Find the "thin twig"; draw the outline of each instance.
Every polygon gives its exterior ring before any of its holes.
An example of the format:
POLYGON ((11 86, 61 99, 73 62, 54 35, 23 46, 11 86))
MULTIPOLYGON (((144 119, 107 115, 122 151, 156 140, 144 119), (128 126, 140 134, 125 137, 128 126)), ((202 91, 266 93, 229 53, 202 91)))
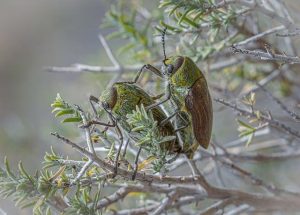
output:
POLYGON ((279 34, 277 32, 276 36, 281 37, 292 37, 299 36, 300 35, 300 31, 298 28, 296 31, 290 32, 279 34))
POLYGON ((243 63, 243 62, 246 58, 243 56, 239 57, 217 60, 219 61, 213 64, 209 65, 208 64, 209 71, 221 71, 222 69, 243 63))
MULTIPOLYGON (((96 155, 93 144, 91 138, 90 128, 87 126, 86 126, 88 123, 88 121, 84 112, 79 106, 76 106, 77 109, 82 119, 83 124, 86 138, 86 143, 88 147, 88 151, 94 155, 96 155)), ((78 173, 74 180, 71 183, 71 185, 76 184, 85 173, 90 166, 93 162, 93 160, 89 158, 87 159, 90 159, 86 162, 78 173)))
POLYGON ((110 60, 116 68, 120 71, 122 71, 122 67, 121 65, 112 52, 111 48, 110 47, 107 43, 105 39, 102 35, 103 34, 99 34, 98 37, 104 49, 110 60))
POLYGON ((162 213, 167 207, 169 205, 173 202, 176 197, 177 194, 176 191, 173 191, 169 194, 167 194, 167 197, 163 199, 161 203, 151 214, 152 215, 158 215, 162 213))
MULTIPOLYGON (((259 117, 259 118, 261 121, 269 123, 271 126, 279 128, 287 133, 296 137, 300 139, 300 135, 298 131, 277 120, 263 114, 262 113, 259 117)), ((215 98, 214 100, 217 102, 229 107, 237 111, 244 116, 255 118, 257 118, 257 116, 255 113, 255 111, 253 112, 243 109, 239 107, 235 104, 228 102, 223 99, 215 98)))
POLYGON ((119 80, 124 72, 123 66, 120 63, 116 58, 112 52, 111 48, 110 47, 104 37, 100 34, 98 36, 101 43, 104 48, 106 53, 110 60, 111 61, 118 72, 110 81, 108 85, 108 86, 112 86, 117 80, 119 80))
POLYGON ((84 161, 68 160, 63 159, 59 159, 55 161, 57 162, 61 165, 74 166, 82 167, 86 162, 84 161))
POLYGON ((256 57, 262 60, 276 61, 283 62, 289 64, 300 64, 300 58, 297 56, 291 56, 276 54, 271 54, 267 52, 258 51, 245 49, 234 47, 236 46, 232 46, 231 48, 234 53, 239 53, 256 57))
MULTIPOLYGON (((97 73, 111 73, 109 74, 115 73, 119 73, 121 69, 114 66, 95 66, 80 64, 75 64, 69 67, 45 67, 46 70, 50 72, 69 73, 84 73, 88 72, 97 73)), ((126 72, 132 72, 137 71, 144 65, 140 64, 136 64, 138 65, 127 65, 122 67, 123 71, 126 72)))
POLYGON ((90 167, 93 162, 94 161, 90 160, 86 162, 79 172, 75 178, 71 183, 72 184, 76 184, 81 178, 85 173, 89 167, 90 167))
POLYGON ((94 148, 91 138, 91 135, 89 126, 86 125, 88 125, 88 121, 86 116, 83 110, 78 106, 76 106, 82 119, 83 124, 83 128, 85 132, 86 142, 86 143, 88 147, 89 152, 90 152, 95 155, 96 154, 94 148))
POLYGON ((234 202, 234 198, 230 198, 223 200, 219 201, 212 205, 207 208, 199 213, 199 215, 208 215, 217 214, 218 211, 223 210, 224 210, 225 207, 233 203, 234 202))
POLYGON ((243 212, 247 211, 252 208, 248 205, 246 204, 242 204, 244 205, 241 205, 223 214, 226 215, 239 215, 243 212))
MULTIPOLYGON (((138 208, 132 209, 127 209, 119 211, 114 214, 118 215, 128 215, 126 214, 135 215, 139 215, 144 214, 146 215, 153 210, 159 206, 159 204, 155 204, 145 207, 138 208)), ((166 209, 170 209, 179 207, 203 200, 206 197, 204 196, 198 195, 196 196, 189 196, 180 198, 176 203, 167 206, 166 209)))
MULTIPOLYGON (((228 153, 227 155, 230 159, 242 161, 262 162, 267 161, 277 161, 291 159, 299 158, 300 156, 300 150, 296 150, 296 151, 285 152, 281 152, 269 154, 238 154, 228 153)), ((220 155, 218 154, 218 156, 222 156, 220 155)))
POLYGON ((251 2, 247 0, 239 0, 234 3, 239 4, 245 6, 246 6, 253 9, 254 10, 259 12, 264 15, 268 16, 272 19, 276 20, 282 24, 288 29, 294 27, 294 24, 289 20, 285 18, 278 15, 275 11, 270 11, 272 10, 267 9, 260 4, 255 1, 255 0, 251 2))
POLYGON ((283 194, 290 195, 294 195, 300 197, 300 194, 275 187, 274 185, 268 184, 261 179, 255 176, 251 173, 241 168, 232 162, 233 161, 223 159, 221 158, 222 159, 217 158, 220 162, 231 169, 235 170, 236 171, 242 175, 249 178, 252 184, 253 183, 255 185, 260 186, 273 193, 277 195, 281 195, 283 194))
POLYGON ((278 26, 267 30, 261 33, 255 35, 244 40, 234 44, 234 46, 238 46, 245 45, 251 42, 253 42, 265 36, 275 33, 284 29, 285 29, 285 26, 281 25, 282 26, 278 26))
POLYGON ((126 187, 122 187, 113 194, 109 196, 105 197, 101 200, 99 201, 97 205, 97 209, 101 209, 118 201, 121 199, 125 198, 130 192, 139 191, 141 190, 129 189, 126 187))
POLYGON ((300 120, 300 116, 294 112, 290 110, 289 109, 288 107, 271 93, 263 86, 258 83, 257 82, 258 87, 262 89, 261 90, 265 92, 268 96, 280 106, 280 108, 290 116, 297 122, 299 122, 300 120))
MULTIPOLYGON (((280 76, 280 75, 283 71, 285 69, 277 69, 273 71, 268 75, 264 78, 260 80, 260 81, 256 84, 261 86, 265 86, 269 83, 275 79, 280 76)), ((260 88, 259 86, 255 86, 247 92, 241 95, 240 97, 244 97, 250 95, 250 94, 255 92, 259 90, 260 88)))

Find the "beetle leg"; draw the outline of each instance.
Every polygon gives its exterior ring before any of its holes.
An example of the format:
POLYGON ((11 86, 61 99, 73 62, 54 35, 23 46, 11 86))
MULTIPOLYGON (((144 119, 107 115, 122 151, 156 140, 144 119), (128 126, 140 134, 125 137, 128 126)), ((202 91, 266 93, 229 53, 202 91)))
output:
POLYGON ((135 180, 136 174, 138 170, 138 164, 139 156, 141 152, 142 147, 140 147, 136 156, 134 165, 134 169, 132 177, 133 182, 135 180))
POLYGON ((97 118, 98 113, 97 115, 96 107, 95 107, 94 103, 98 103, 99 101, 99 99, 92 95, 90 95, 89 100, 90 103, 94 113, 97 118))
POLYGON ((158 76, 162 78, 163 78, 163 76, 161 72, 159 71, 161 70, 159 70, 153 66, 149 64, 147 64, 143 66, 139 71, 134 79, 131 83, 133 84, 137 83, 139 79, 142 74, 142 72, 146 69, 152 72, 158 76))
POLYGON ((180 155, 180 153, 177 153, 174 155, 175 156, 166 161, 167 164, 169 164, 176 160, 180 155))
POLYGON ((175 133, 180 131, 188 127, 188 123, 187 125, 185 125, 175 129, 174 131, 175 133))
POLYGON ((163 126, 166 125, 167 121, 168 122, 177 115, 180 111, 177 111, 175 112, 169 116, 165 119, 160 122, 159 125, 159 126, 163 126))
POLYGON ((144 65, 143 65, 133 80, 133 81, 117 82, 118 83, 124 83, 133 84, 137 83, 142 74, 145 70, 147 70, 151 72, 152 72, 158 76, 162 78, 164 78, 164 77, 159 69, 158 69, 150 64, 146 64, 144 65))
POLYGON ((180 117, 182 121, 182 125, 183 124, 181 127, 177 128, 176 128, 174 132, 177 132, 184 129, 189 126, 189 123, 186 118, 183 117, 181 113, 180 115, 180 110, 178 113, 178 117, 180 117))
POLYGON ((147 112, 148 111, 166 102, 171 99, 171 95, 170 84, 168 84, 166 90, 166 98, 161 101, 157 103, 152 104, 146 107, 147 112))
POLYGON ((162 93, 155 96, 152 96, 151 99, 156 100, 162 98, 165 94, 166 93, 162 93))
MULTIPOLYGON (((104 109, 107 113, 109 117, 112 122, 112 124, 108 123, 104 123, 96 120, 91 120, 93 121, 88 122, 88 126, 95 124, 106 126, 105 130, 106 128, 106 131, 108 127, 115 127, 117 135, 119 136, 120 145, 119 146, 116 156, 115 156, 113 176, 111 177, 115 177, 117 174, 119 162, 119 158, 121 151, 123 143, 123 135, 118 125, 117 126, 117 121, 110 111, 104 108, 104 109)), ((99 99, 94 96, 90 95, 89 100, 96 118, 98 118, 96 109, 94 105, 94 103, 99 103, 99 99)))
POLYGON ((107 113, 110 119, 113 123, 116 130, 116 132, 119 137, 120 144, 116 155, 115 158, 114 165, 115 165, 114 167, 113 176, 114 178, 117 174, 119 162, 119 158, 123 143, 123 135, 120 128, 119 127, 117 121, 111 112, 105 108, 104 109, 107 113))

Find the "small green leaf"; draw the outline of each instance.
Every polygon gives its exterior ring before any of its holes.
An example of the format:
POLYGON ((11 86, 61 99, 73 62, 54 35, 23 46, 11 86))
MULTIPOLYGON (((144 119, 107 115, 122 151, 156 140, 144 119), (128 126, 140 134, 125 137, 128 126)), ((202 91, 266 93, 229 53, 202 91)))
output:
POLYGON ((254 134, 253 132, 250 136, 249 134, 249 137, 246 143, 246 146, 247 148, 252 141, 254 136, 254 134))
POLYGON ((136 127, 131 130, 133 132, 137 132, 142 130, 146 127, 142 125, 137 127, 136 127))
POLYGON ((254 133, 254 130, 247 130, 245 131, 240 133, 239 136, 240 137, 248 136, 249 135, 254 133))
POLYGON ((252 130, 255 130, 255 128, 248 124, 240 120, 238 120, 238 123, 242 126, 252 130))
POLYGON ((167 137, 162 137, 164 138, 157 143, 159 144, 167 142, 176 140, 176 136, 165 136, 167 137))
POLYGON ((59 111, 55 114, 55 117, 57 117, 70 114, 74 114, 75 111, 71 108, 67 108, 69 109, 66 109, 59 111))
POLYGON ((65 104, 59 103, 55 103, 51 104, 51 107, 56 108, 64 108, 65 106, 65 104))
POLYGON ((71 118, 67 118, 61 121, 63 123, 79 122, 83 121, 82 120, 81 117, 73 117, 71 118))

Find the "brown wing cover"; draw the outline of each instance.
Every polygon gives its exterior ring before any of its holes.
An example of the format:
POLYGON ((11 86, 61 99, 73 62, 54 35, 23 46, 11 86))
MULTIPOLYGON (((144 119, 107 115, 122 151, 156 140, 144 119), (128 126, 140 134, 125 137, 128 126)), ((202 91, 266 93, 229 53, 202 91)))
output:
POLYGON ((208 89, 207 84, 205 79, 201 78, 194 83, 189 92, 185 100, 185 104, 188 111, 191 114, 193 130, 195 137, 197 141, 202 147, 206 149, 208 148, 211 136, 213 117, 212 101, 208 89))

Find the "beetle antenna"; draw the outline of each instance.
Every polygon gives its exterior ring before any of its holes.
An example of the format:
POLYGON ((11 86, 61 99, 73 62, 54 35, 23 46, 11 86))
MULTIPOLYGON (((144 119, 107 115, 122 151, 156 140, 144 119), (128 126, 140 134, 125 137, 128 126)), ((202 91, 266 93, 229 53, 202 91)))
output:
POLYGON ((163 52, 164 58, 163 62, 165 65, 166 67, 165 61, 167 57, 166 57, 165 42, 165 37, 167 29, 167 27, 165 27, 162 32, 161 40, 162 42, 163 48, 163 52))

